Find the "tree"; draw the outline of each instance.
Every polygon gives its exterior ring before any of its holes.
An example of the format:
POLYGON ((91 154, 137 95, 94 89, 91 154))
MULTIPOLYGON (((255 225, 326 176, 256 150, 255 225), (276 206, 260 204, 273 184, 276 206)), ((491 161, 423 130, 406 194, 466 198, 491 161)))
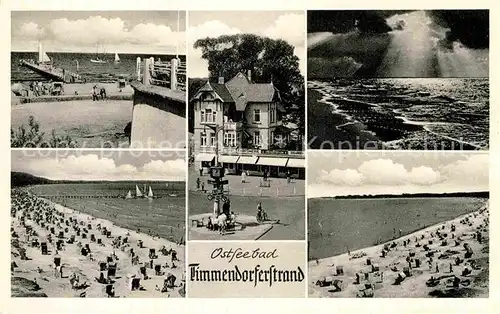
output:
POLYGON ((235 35, 226 35, 215 38, 198 39, 193 46, 202 50, 202 57, 208 61, 209 79, 215 82, 218 77, 223 77, 226 81, 232 78, 239 72, 246 74, 248 70, 252 70, 252 80, 256 82, 273 83, 280 92, 285 108, 296 105, 304 110, 304 79, 299 70, 299 58, 294 55, 294 47, 283 40, 263 37, 252 34, 239 34, 235 35))

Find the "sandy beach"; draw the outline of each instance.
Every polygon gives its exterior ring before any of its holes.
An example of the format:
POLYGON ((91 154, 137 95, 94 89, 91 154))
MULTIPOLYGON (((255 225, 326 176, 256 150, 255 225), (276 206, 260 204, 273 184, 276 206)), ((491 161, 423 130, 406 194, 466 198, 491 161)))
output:
POLYGON ((185 246, 116 226, 111 221, 90 216, 37 197, 20 189, 12 191, 11 224, 11 274, 12 280, 11 293, 13 297, 45 296, 50 297, 183 297, 185 293, 184 287, 185 281, 185 246))
POLYGON ((309 261, 309 297, 489 297, 489 205, 487 201, 479 210, 423 229, 389 242, 340 255, 323 259, 309 261))

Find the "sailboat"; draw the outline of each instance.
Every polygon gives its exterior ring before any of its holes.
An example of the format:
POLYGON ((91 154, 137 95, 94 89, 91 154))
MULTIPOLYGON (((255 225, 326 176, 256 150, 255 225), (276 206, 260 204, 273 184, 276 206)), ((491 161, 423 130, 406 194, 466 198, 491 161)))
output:
POLYGON ((137 185, 136 186, 136 198, 140 198, 144 196, 143 195, 141 191, 137 185))
POLYGON ((50 63, 51 61, 50 57, 49 57, 45 51, 43 51, 43 46, 41 42, 39 43, 38 56, 38 62, 42 64, 43 63, 50 63))
POLYGON ((108 62, 102 59, 101 60, 98 54, 98 44, 97 47, 96 58, 94 59, 91 58, 90 62, 91 61, 92 63, 103 64, 108 62))
POLYGON ((153 192, 151 186, 149 186, 148 198, 154 198, 153 192))
POLYGON ((120 63, 121 61, 119 56, 116 52, 115 54, 114 61, 115 65, 116 63, 120 63))
POLYGON ((131 191, 129 190, 126 196, 125 195, 125 199, 132 199, 133 198, 132 195, 131 191))

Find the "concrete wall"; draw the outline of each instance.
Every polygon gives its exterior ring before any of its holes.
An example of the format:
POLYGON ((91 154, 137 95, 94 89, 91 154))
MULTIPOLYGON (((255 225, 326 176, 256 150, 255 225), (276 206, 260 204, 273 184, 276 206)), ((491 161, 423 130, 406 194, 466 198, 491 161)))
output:
POLYGON ((135 81, 134 88, 134 100, 132 124, 131 137, 131 148, 183 148, 187 147, 186 140, 186 102, 181 93, 164 88, 153 86, 145 86, 135 81))

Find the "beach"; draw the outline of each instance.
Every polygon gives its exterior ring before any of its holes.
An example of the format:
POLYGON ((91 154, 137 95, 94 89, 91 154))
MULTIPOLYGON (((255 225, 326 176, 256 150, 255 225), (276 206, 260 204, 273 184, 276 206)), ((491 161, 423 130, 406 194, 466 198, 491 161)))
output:
POLYGON ((453 219, 447 220, 377 245, 350 251, 344 254, 309 261, 309 297, 316 297, 488 297, 489 289, 489 205, 487 200, 483 205, 474 212, 465 214, 453 219))
POLYGON ((12 292, 13 297, 33 296, 64 297, 184 297, 185 249, 184 244, 171 242, 165 239, 115 225, 112 221, 91 216, 43 199, 21 189, 17 189, 12 192, 11 226, 12 292))

